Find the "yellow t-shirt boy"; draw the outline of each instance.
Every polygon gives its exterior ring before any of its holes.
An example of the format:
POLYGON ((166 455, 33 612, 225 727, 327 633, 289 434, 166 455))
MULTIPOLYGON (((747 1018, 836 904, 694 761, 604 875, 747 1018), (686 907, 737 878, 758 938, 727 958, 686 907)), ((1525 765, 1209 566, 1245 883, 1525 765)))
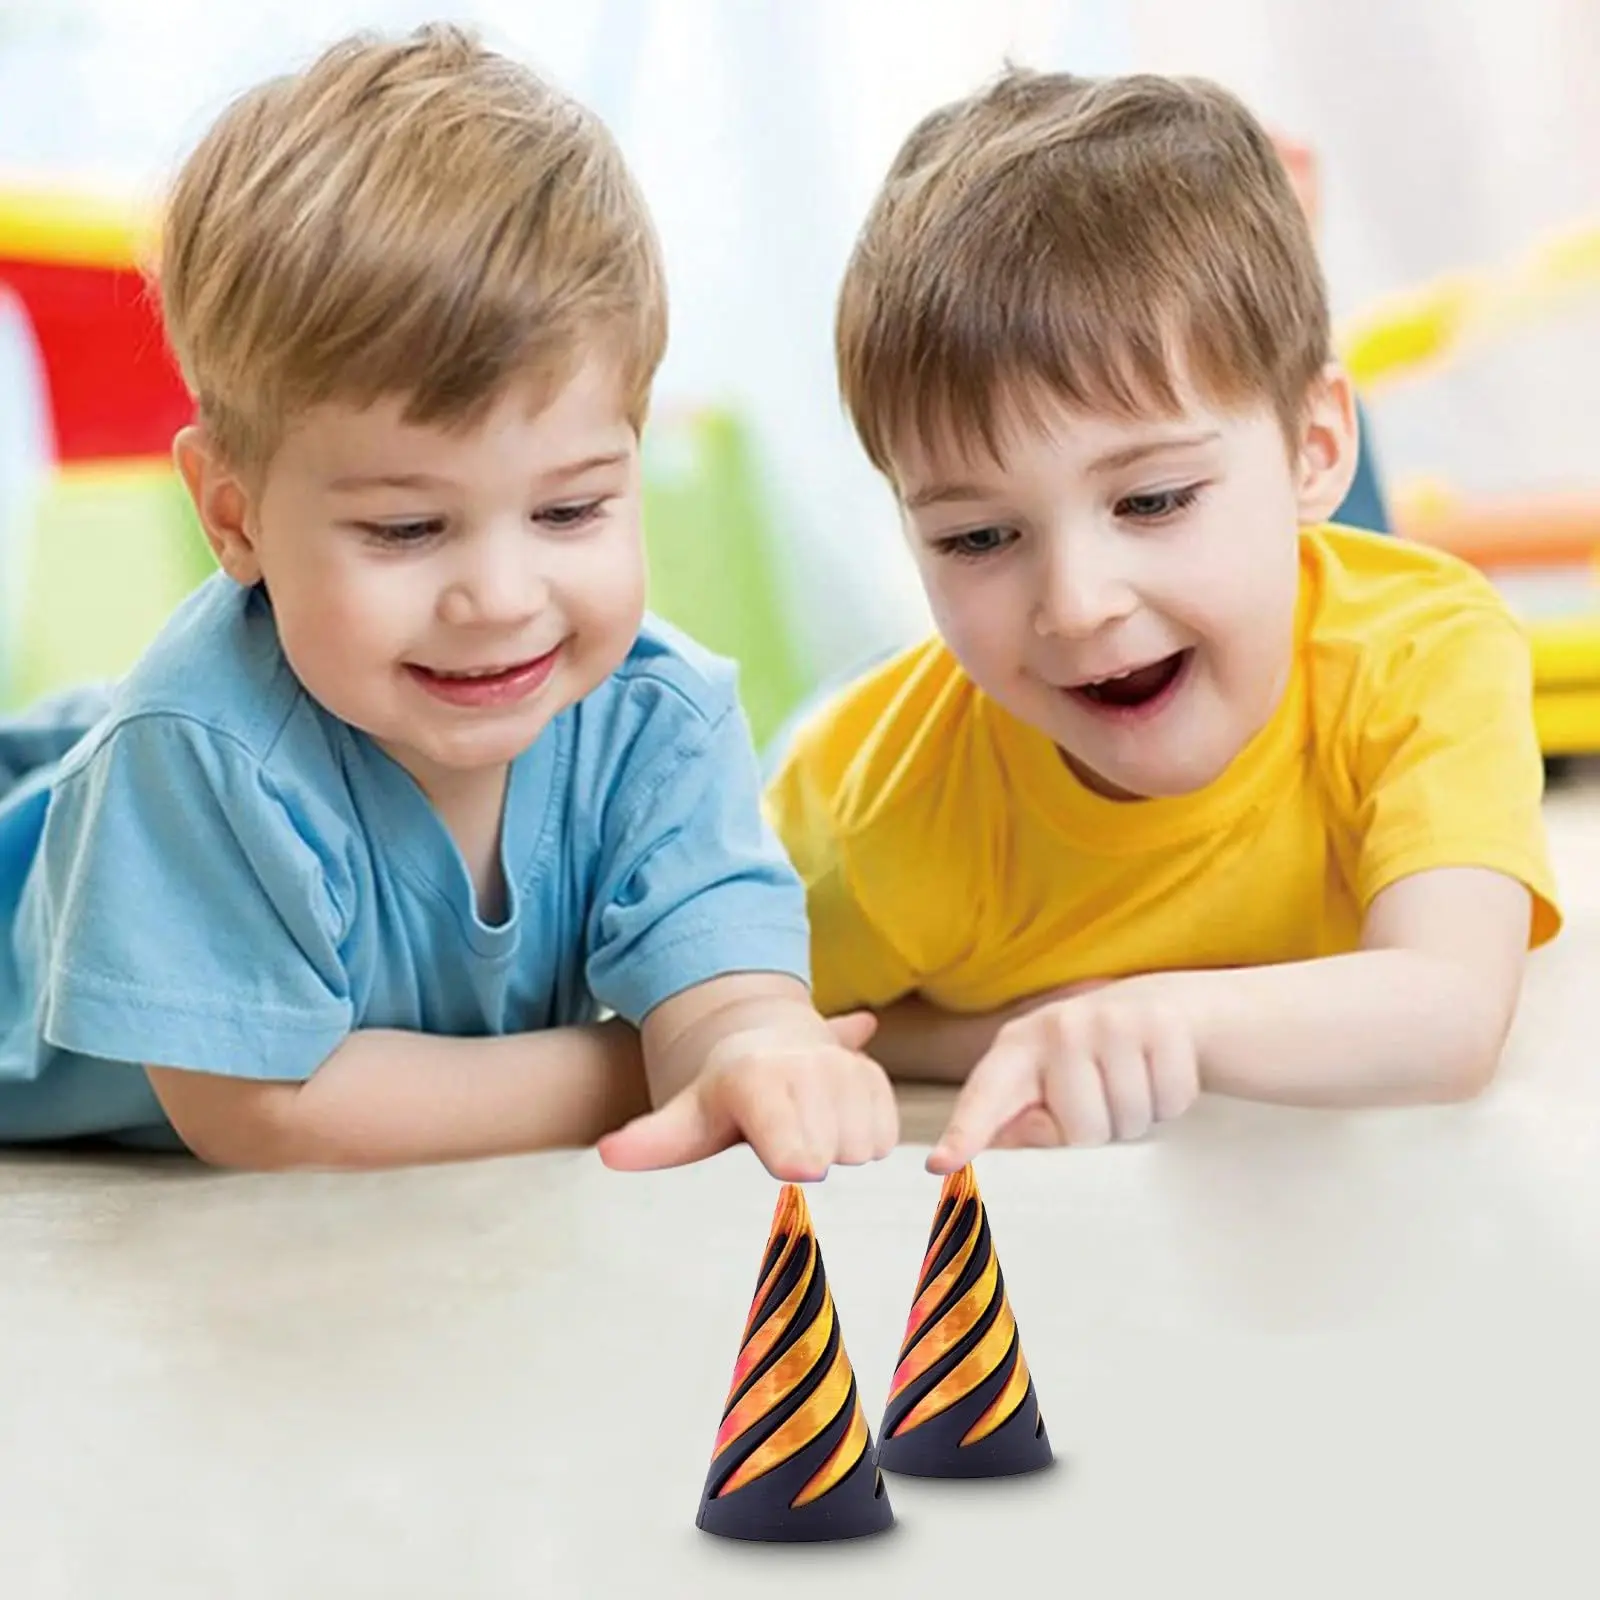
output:
POLYGON ((1525 954, 1560 925, 1544 835, 1527 640, 1487 580, 1451 556, 1326 523, 1353 474, 1357 438, 1350 384, 1331 357, 1324 290, 1307 226, 1267 136, 1244 108, 1213 85, 1148 78, 1102 82, 1015 72, 914 130, 871 212, 840 295, 838 342, 843 392, 866 450, 894 488, 939 635, 871 672, 806 720, 770 786, 769 813, 808 886, 818 1007, 879 1013, 876 1052, 891 1072, 967 1080, 931 1166, 950 1171, 988 1143, 1099 1143, 1180 1114, 1203 1088, 1300 1104, 1359 1105, 1465 1098, 1492 1078, 1515 1007, 1525 954))

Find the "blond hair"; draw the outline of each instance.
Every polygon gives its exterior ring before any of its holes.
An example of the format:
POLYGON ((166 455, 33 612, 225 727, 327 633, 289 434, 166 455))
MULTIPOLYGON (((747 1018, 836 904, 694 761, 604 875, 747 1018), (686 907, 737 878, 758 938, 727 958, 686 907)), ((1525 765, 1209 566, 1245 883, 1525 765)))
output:
POLYGON ((333 399, 360 405, 405 395, 408 421, 452 426, 471 422, 517 381, 556 386, 599 344, 619 363, 633 421, 640 425, 667 334, 660 255, 647 210, 609 133, 595 115, 455 26, 431 26, 395 42, 360 34, 331 47, 303 72, 262 83, 229 106, 185 163, 168 200, 156 276, 168 335, 213 446, 238 469, 262 469, 295 413, 333 399))
POLYGON ((1140 75, 1100 81, 1011 69, 983 92, 926 116, 903 144, 861 231, 843 280, 835 325, 841 392, 868 457, 891 478, 893 449, 909 434, 965 444, 978 440, 995 456, 1006 413, 1037 422, 1043 400, 1126 416, 1177 409, 1181 376, 1215 404, 1269 400, 1291 434, 1313 382, 1331 355, 1326 293, 1308 226, 1268 134, 1235 97, 1207 81, 1140 75))

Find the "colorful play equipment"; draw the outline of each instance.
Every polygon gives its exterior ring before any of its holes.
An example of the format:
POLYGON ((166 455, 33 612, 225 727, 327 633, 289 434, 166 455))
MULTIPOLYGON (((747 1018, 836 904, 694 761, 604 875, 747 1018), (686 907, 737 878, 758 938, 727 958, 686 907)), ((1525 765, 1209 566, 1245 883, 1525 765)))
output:
POLYGON ((1600 754, 1600 496, 1548 495, 1463 500, 1439 485, 1417 482, 1395 496, 1396 525, 1405 536, 1449 550, 1476 565, 1488 575, 1526 625, 1532 646, 1535 683, 1534 713, 1542 748, 1551 757, 1600 754))
MULTIPOLYGON (((1534 655, 1536 721, 1543 750, 1551 757, 1600 754, 1600 493, 1469 498, 1428 479, 1398 485, 1391 496, 1397 533, 1459 554, 1487 573, 1527 625, 1534 655)), ((1341 329, 1341 354, 1358 387, 1369 399, 1394 384, 1426 377, 1600 293, 1600 223, 1587 223, 1549 235, 1504 269, 1457 273, 1383 300, 1341 329)))
MULTIPOLYGON (((9 453, 0 449, 0 591, 21 590, 0 633, 0 703, 15 705, 71 683, 116 676, 131 664, 179 600, 214 568, 169 455, 172 436, 193 414, 189 397, 166 349, 156 305, 142 269, 153 234, 138 207, 90 195, 0 189, 0 419, 8 419, 9 453)), ((788 591, 755 443, 736 415, 707 405, 657 415, 646 438, 644 506, 652 608, 740 666, 743 704, 758 741, 771 734, 813 681, 798 629, 783 598, 788 591)))
POLYGON ((1549 235, 1507 266, 1453 273, 1383 298, 1349 320, 1340 331, 1340 354, 1358 389, 1368 397, 1394 383, 1421 378, 1515 332, 1559 315, 1572 304, 1600 293, 1600 222, 1577 224, 1549 235))
POLYGON ((147 216, 136 204, 90 193, 70 193, 41 187, 0 189, 0 281, 28 316, 43 365, 46 403, 56 459, 61 465, 167 455, 173 435, 190 414, 189 397, 166 350, 156 306, 141 268, 153 236, 147 216))

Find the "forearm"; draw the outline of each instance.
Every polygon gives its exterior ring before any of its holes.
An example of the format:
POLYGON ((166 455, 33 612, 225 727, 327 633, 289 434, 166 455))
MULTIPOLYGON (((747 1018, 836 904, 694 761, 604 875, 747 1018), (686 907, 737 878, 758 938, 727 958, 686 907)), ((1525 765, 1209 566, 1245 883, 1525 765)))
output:
POLYGON ((987 1052, 1003 1024, 1035 1001, 990 1012, 968 1014, 949 1012, 915 994, 900 1000, 878 1012, 878 1028, 869 1047, 873 1056, 893 1079, 953 1084, 962 1082, 979 1059, 987 1052))
POLYGON ((167 1105, 179 1132, 201 1158, 218 1165, 254 1168, 375 1169, 499 1156, 550 1148, 586 1146, 648 1107, 637 1032, 622 1022, 499 1037, 453 1038, 377 1029, 354 1032, 304 1084, 248 1084, 179 1073, 184 1106, 167 1105))
POLYGON ((1194 1029, 1203 1088, 1208 1091, 1256 1100, 1312 1107, 1350 1107, 1417 1104, 1466 1098, 1484 1088, 1496 1070, 1511 1018, 1505 1005, 1484 993, 1466 967, 1412 950, 1378 949, 1296 963, 1240 969, 1163 973, 1125 979, 1116 988, 1142 988, 1169 999, 1194 1029))

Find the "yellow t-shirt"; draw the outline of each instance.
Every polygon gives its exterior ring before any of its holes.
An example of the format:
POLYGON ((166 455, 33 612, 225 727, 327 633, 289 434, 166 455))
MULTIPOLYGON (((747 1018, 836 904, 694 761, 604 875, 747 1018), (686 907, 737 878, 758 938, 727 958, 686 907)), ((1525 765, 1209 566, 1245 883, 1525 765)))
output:
POLYGON ((1490 867, 1522 881, 1534 895, 1531 943, 1545 943, 1560 925, 1541 812, 1543 769, 1532 716, 1531 654, 1523 632, 1485 577, 1453 557, 1398 539, 1324 526, 1303 532, 1294 671, 1275 715, 1216 782, 1195 794, 1127 802, 1100 797, 1075 778, 1050 740, 982 695, 937 638, 903 653, 850 686, 805 723, 766 795, 769 814, 808 888, 816 1001, 825 1012, 884 1004, 913 991, 953 1011, 985 1011, 1069 981, 1157 970, 1268 964, 1353 950, 1366 906, 1399 877, 1451 864, 1490 867))

